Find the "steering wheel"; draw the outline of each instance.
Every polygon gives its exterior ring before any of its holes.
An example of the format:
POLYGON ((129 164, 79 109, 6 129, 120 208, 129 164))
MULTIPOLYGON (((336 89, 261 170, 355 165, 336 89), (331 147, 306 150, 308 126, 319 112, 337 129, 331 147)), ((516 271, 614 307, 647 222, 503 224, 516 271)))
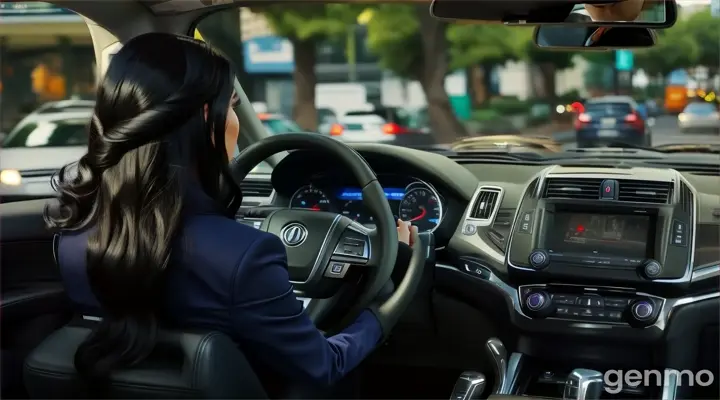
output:
POLYGON ((340 214, 302 209, 280 209, 271 213, 263 220, 260 229, 278 236, 286 247, 289 276, 297 294, 310 299, 306 309, 316 325, 337 303, 337 295, 344 283, 357 278, 359 272, 367 275, 367 283, 348 313, 348 317, 359 313, 376 297, 391 277, 398 251, 398 238, 395 220, 384 192, 374 172, 358 153, 344 144, 331 138, 313 133, 294 133, 272 136, 251 145, 234 158, 230 165, 231 174, 237 182, 241 182, 254 167, 271 156, 283 151, 308 149, 319 150, 335 155, 340 164, 351 172, 362 191, 363 204, 374 218, 376 229, 370 229, 340 214))

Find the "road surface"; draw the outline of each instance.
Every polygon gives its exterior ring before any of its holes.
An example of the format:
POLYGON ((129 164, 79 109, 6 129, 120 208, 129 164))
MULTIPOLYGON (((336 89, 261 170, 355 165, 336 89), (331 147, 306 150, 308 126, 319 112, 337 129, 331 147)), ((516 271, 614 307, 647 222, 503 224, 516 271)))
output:
MULTIPOLYGON (((679 129, 676 116, 671 116, 665 115, 656 118, 656 122, 652 130, 652 145, 657 146, 667 144, 715 144, 720 145, 720 134, 716 133, 690 133, 682 134, 679 129)), ((565 143, 564 148, 575 148, 574 137, 574 132, 560 132, 553 135, 554 139, 561 143, 565 143)))

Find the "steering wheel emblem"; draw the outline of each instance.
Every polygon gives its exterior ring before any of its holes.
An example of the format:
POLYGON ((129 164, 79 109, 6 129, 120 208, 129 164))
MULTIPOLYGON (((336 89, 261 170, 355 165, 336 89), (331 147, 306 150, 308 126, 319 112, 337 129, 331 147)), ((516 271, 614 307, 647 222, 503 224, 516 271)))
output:
POLYGON ((303 225, 299 223, 292 223, 287 225, 282 229, 280 234, 281 238, 285 245, 292 247, 298 246, 302 244, 307 238, 308 232, 307 228, 303 225))

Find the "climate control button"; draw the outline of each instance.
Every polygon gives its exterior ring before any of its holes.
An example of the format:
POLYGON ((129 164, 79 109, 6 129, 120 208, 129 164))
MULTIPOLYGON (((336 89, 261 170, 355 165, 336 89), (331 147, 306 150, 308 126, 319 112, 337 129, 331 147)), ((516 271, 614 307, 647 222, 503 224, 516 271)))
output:
POLYGON ((546 291, 540 290, 534 290, 526 294, 523 300, 524 311, 531 317, 536 318, 545 318, 551 315, 555 312, 555 304, 551 296, 546 291))
POLYGON ((529 257, 529 263, 531 267, 537 270, 543 269, 549 265, 550 261, 550 256, 546 251, 542 250, 534 250, 529 257))
POLYGON ((652 324, 657 317, 659 308, 657 303, 650 299, 644 298, 646 299, 638 299, 632 302, 626 311, 626 317, 629 324, 636 327, 646 327, 652 324))
POLYGON ((537 292, 529 295, 526 300, 526 304, 529 309, 535 311, 542 309, 542 308, 548 300, 544 294, 539 292, 537 292))
POLYGON ((634 317, 639 320, 646 320, 652 317, 654 309, 654 306, 650 302, 644 301, 640 301, 633 304, 631 311, 634 317))

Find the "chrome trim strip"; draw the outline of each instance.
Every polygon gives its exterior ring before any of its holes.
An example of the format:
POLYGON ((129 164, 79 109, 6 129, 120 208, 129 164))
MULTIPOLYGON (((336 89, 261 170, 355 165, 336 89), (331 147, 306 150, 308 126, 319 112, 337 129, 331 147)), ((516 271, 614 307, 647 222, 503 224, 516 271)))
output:
POLYGON ((307 308, 309 304, 312 300, 311 298, 303 297, 297 297, 297 299, 303 302, 303 309, 305 309, 307 308))
MULTIPOLYGON (((681 278, 671 279, 657 279, 653 282, 674 283, 683 283, 690 282, 692 278, 694 262, 696 238, 698 205, 698 195, 696 190, 679 172, 675 171, 676 176, 678 180, 677 189, 680 189, 682 184, 685 184, 693 195, 692 214, 692 222, 691 220, 692 232, 691 241, 687 244, 690 252, 690 259, 687 265, 685 274, 681 278)), ((674 197, 679 195, 680 190, 674 190, 673 198, 674 197)), ((664 238, 667 244, 670 238, 664 238)))
POLYGON ((507 393, 514 396, 517 389, 519 374, 522 368, 523 362, 523 353, 515 352, 511 354, 508 362, 506 386, 507 388, 507 393))
MULTIPOLYGON (((671 299, 664 298, 646 293, 637 291, 632 288, 604 286, 598 286, 575 284, 561 284, 556 285, 579 287, 590 292, 600 290, 638 296, 651 297, 662 301, 661 310, 655 323, 646 329, 654 327, 664 331, 674 310, 686 305, 715 298, 720 298, 720 291, 713 292, 700 295, 692 295, 671 299)), ((514 310, 521 316, 530 319, 522 310, 519 293, 522 287, 546 287, 549 285, 543 284, 520 285, 517 290, 513 288, 494 274, 491 269, 485 267, 489 275, 489 279, 484 279, 474 273, 466 263, 464 266, 467 273, 454 266, 437 263, 435 267, 456 272, 480 281, 489 283, 505 295, 512 305, 514 310)), ((622 324, 609 322, 596 323, 550 317, 549 319, 567 321, 577 328, 598 329, 606 329, 622 324)))
MULTIPOLYGON (((537 186, 533 195, 537 199, 541 198, 542 192, 547 176, 554 167, 553 165, 544 169, 539 172, 526 182, 525 187, 515 209, 515 214, 510 229, 510 233, 507 241, 506 250, 504 254, 504 262, 506 266, 521 270, 536 272, 533 268, 517 266, 510 261, 510 252, 514 236, 517 229, 517 225, 522 217, 521 214, 522 205, 528 193, 531 184, 537 179, 537 186)), ((537 211, 537 205, 534 209, 534 218, 538 218, 537 211)), ((534 229, 538 229, 540 227, 534 227, 534 229)))
POLYGON ((693 270, 691 277, 691 282, 695 282, 707 279, 717 278, 720 277, 720 264, 717 265, 709 266, 693 270))
POLYGON ((677 381, 678 377, 677 374, 672 372, 671 370, 665 369, 663 376, 667 378, 663 383, 663 389, 662 391, 661 400, 675 400, 677 391, 677 381))

